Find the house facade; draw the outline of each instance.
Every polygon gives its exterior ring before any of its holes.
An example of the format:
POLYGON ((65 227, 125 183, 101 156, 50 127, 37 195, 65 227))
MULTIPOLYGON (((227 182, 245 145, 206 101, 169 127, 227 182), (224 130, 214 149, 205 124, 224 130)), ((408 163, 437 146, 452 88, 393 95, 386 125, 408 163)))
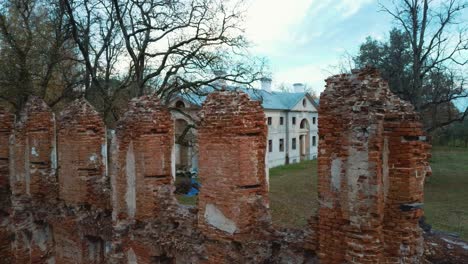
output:
MULTIPOLYGON (((266 119, 265 121, 268 125, 267 158, 269 168, 292 163, 297 163, 304 160, 314 159, 317 157, 318 137, 318 122, 317 103, 309 93, 303 91, 287 92, 273 92, 262 81, 262 89, 246 89, 229 87, 229 89, 237 90, 241 90, 249 95, 251 99, 261 101, 265 112, 266 119)), ((175 132, 176 136, 175 143, 176 168, 182 170, 197 170, 198 166, 198 153, 196 141, 196 130, 193 125, 197 120, 197 115, 206 97, 192 94, 181 94, 173 99, 170 104, 174 110, 172 111, 175 124, 175 132)))
MULTIPOLYGON (((300 97, 297 103, 291 107, 280 109, 265 108, 265 114, 267 119, 268 129, 268 140, 267 144, 268 162, 268 167, 274 167, 291 163, 296 163, 305 160, 314 159, 317 157, 318 135, 318 128, 317 124, 318 120, 317 107, 314 100, 307 93, 296 95, 300 97)), ((276 93, 281 96, 290 96, 292 94, 276 93)))

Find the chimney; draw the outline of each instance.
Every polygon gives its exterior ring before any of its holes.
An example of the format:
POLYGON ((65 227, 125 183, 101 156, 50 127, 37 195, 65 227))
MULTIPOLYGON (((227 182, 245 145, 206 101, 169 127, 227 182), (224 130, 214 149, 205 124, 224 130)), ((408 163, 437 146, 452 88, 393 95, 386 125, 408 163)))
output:
POLYGON ((294 83, 293 85, 294 89, 293 89, 295 93, 303 93, 305 91, 305 87, 303 83, 294 83))
POLYGON ((271 92, 271 85, 272 79, 267 77, 263 77, 260 79, 261 83, 261 89, 267 91, 267 92, 271 92))

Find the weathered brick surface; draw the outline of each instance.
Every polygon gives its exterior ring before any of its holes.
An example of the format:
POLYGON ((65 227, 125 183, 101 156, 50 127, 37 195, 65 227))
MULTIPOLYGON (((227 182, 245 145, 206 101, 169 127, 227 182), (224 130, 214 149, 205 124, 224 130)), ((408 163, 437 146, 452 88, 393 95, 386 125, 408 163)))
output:
POLYGON ((201 110, 201 123, 199 131, 200 158, 199 162, 200 178, 203 183, 199 199, 199 225, 207 235, 211 235, 230 238, 241 235, 249 235, 261 230, 262 225, 269 225, 268 202, 268 189, 265 166, 265 147, 267 131, 264 114, 259 102, 250 100, 246 94, 230 92, 220 92, 209 95, 201 110), (226 225, 216 226, 217 217, 224 217, 226 225))
POLYGON ((112 172, 113 204, 115 219, 128 219, 143 220, 152 218, 163 210, 169 205, 176 203, 173 194, 173 155, 172 150, 174 139, 174 128, 170 113, 167 108, 161 106, 158 99, 154 96, 148 96, 135 99, 130 103, 129 109, 118 123, 112 151, 112 172))
POLYGON ((59 189, 60 199, 64 200, 68 205, 88 204, 100 208, 110 208, 110 191, 108 187, 108 179, 106 171, 107 157, 106 131, 105 126, 101 118, 94 108, 84 99, 78 99, 61 112, 57 123, 58 131, 58 161, 60 165, 58 169, 59 179, 59 189))
POLYGON ((391 94, 386 83, 375 70, 367 68, 348 75, 329 77, 320 105, 319 178, 319 214, 310 219, 308 229, 296 230, 272 226, 268 209, 268 185, 265 161, 267 127, 265 117, 259 102, 252 101, 245 93, 221 91, 210 94, 202 108, 198 132, 200 180, 202 186, 197 207, 179 205, 174 197, 174 122, 167 108, 161 105, 156 96, 146 96, 132 100, 128 110, 119 122, 115 131, 107 132, 97 112, 82 98, 62 111, 55 127, 53 114, 44 102, 32 96, 14 127, 12 115, 0 109, 0 218, 0 259, 13 263, 317 263, 316 251, 322 263, 419 263, 423 248, 418 219, 423 214, 417 203, 422 203, 424 178, 428 175, 429 148, 417 116, 412 107, 391 94), (110 137, 110 162, 107 157, 107 133, 110 137))
POLYGON ((412 208, 406 212, 401 209, 404 205, 423 202, 423 183, 427 173, 428 144, 426 143, 421 124, 412 106, 402 101, 392 94, 386 83, 375 69, 366 68, 361 71, 353 71, 353 73, 334 76, 328 79, 326 89, 321 97, 319 111, 319 155, 318 159, 319 189, 318 238, 319 246, 318 250, 321 263, 419 263, 422 255, 422 238, 418 220, 422 213, 422 209, 412 208))
POLYGON ((9 163, 10 159, 9 154, 9 139, 13 129, 14 116, 5 109, 0 108, 0 257, 7 262, 10 262, 10 240, 11 234, 8 229, 10 212, 11 208, 10 196, 9 173, 9 163))
POLYGON ((56 181, 53 167, 55 154, 54 121, 54 114, 41 98, 30 96, 16 123, 14 132, 10 139, 10 178, 12 211, 10 218, 11 224, 14 234, 14 240, 12 244, 12 253, 14 257, 14 263, 42 262, 48 259, 48 252, 51 248, 42 224, 35 221, 34 213, 34 204, 49 201, 53 203, 56 198, 56 181))
MULTIPOLYGON (((265 159, 267 127, 265 121, 265 116, 259 102, 250 100, 246 94, 233 92, 218 92, 209 95, 201 110, 201 124, 199 130, 199 172, 202 185, 198 203, 199 213, 198 212, 199 226, 204 234, 212 238, 241 239, 248 239, 252 237, 258 238, 270 223, 270 217, 268 211, 268 187, 265 166, 265 159)), ((210 249, 210 263, 219 263, 224 261, 223 256, 227 253, 223 250, 216 252, 210 249)))
POLYGON ((11 139, 11 155, 13 156, 11 170, 11 181, 13 193, 19 195, 27 195, 36 200, 46 200, 55 199, 54 194, 54 182, 55 176, 52 169, 55 165, 55 143, 54 126, 55 122, 54 115, 50 109, 43 100, 37 97, 30 97, 25 106, 15 127, 15 131, 14 135, 11 139))

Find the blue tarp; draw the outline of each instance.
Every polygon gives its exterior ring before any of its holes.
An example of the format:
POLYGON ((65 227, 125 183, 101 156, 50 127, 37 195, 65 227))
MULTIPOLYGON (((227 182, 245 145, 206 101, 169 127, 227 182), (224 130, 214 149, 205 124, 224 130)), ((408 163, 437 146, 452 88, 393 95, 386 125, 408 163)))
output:
POLYGON ((192 178, 191 181, 191 188, 187 194, 184 196, 188 197, 192 197, 198 195, 199 191, 200 185, 196 180, 192 178))

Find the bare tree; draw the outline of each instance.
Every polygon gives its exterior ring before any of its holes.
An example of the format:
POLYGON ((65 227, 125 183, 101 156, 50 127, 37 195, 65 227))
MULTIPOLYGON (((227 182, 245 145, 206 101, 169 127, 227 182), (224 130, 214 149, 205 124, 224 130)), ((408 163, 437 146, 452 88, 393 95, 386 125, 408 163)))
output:
POLYGON ((84 96, 102 111, 107 121, 118 119, 119 111, 128 99, 148 93, 155 93, 167 102, 175 94, 182 92, 189 92, 201 94, 211 91, 203 88, 206 86, 219 87, 215 84, 230 82, 249 85, 262 76, 263 62, 248 54, 248 43, 243 36, 242 23, 242 1, 237 2, 214 0, 109 0, 61 0, 68 16, 72 34, 78 48, 85 72, 84 85, 84 96))
POLYGON ((131 60, 131 73, 132 95, 137 96, 149 92, 155 92, 162 98, 168 99, 175 93, 182 91, 200 92, 200 87, 222 80, 245 84, 250 84, 261 77, 262 62, 251 60, 252 56, 246 56, 248 43, 243 36, 242 21, 242 2, 211 0, 151 0, 147 1, 133 0, 112 0, 116 9, 116 14, 127 52, 131 60))
MULTIPOLYGON (((454 100, 468 97, 465 84, 466 70, 468 63, 468 22, 465 15, 468 8, 468 2, 464 0, 433 1, 429 0, 394 0, 392 7, 381 4, 382 9, 393 17, 408 40, 411 50, 411 65, 410 88, 406 92, 406 96, 415 106, 419 112, 434 111, 434 108, 442 107, 446 110, 451 111, 454 100)), ((437 127, 446 125, 454 121, 462 121, 468 114, 468 108, 457 114, 449 114, 448 119, 441 121, 435 121, 427 130, 431 130, 437 127)))
POLYGON ((73 38, 80 53, 80 57, 84 71, 83 78, 83 89, 84 97, 90 101, 98 110, 102 112, 104 117, 109 122, 117 121, 119 114, 119 108, 127 102, 129 96, 125 96, 126 82, 120 78, 121 73, 125 69, 119 69, 118 62, 124 55, 123 42, 117 22, 115 14, 115 9, 112 1, 100 0, 62 0, 61 2, 67 13, 73 38))
POLYGON ((57 2, 46 0, 7 0, 0 3, 0 45, 1 55, 0 88, 1 86, 0 98, 8 102, 17 110, 21 108, 28 96, 33 94, 44 98, 53 107, 62 100, 66 94, 70 95, 76 85, 76 79, 71 75, 63 72, 69 72, 76 67, 74 59, 73 45, 70 41, 70 37, 63 9, 57 2))

